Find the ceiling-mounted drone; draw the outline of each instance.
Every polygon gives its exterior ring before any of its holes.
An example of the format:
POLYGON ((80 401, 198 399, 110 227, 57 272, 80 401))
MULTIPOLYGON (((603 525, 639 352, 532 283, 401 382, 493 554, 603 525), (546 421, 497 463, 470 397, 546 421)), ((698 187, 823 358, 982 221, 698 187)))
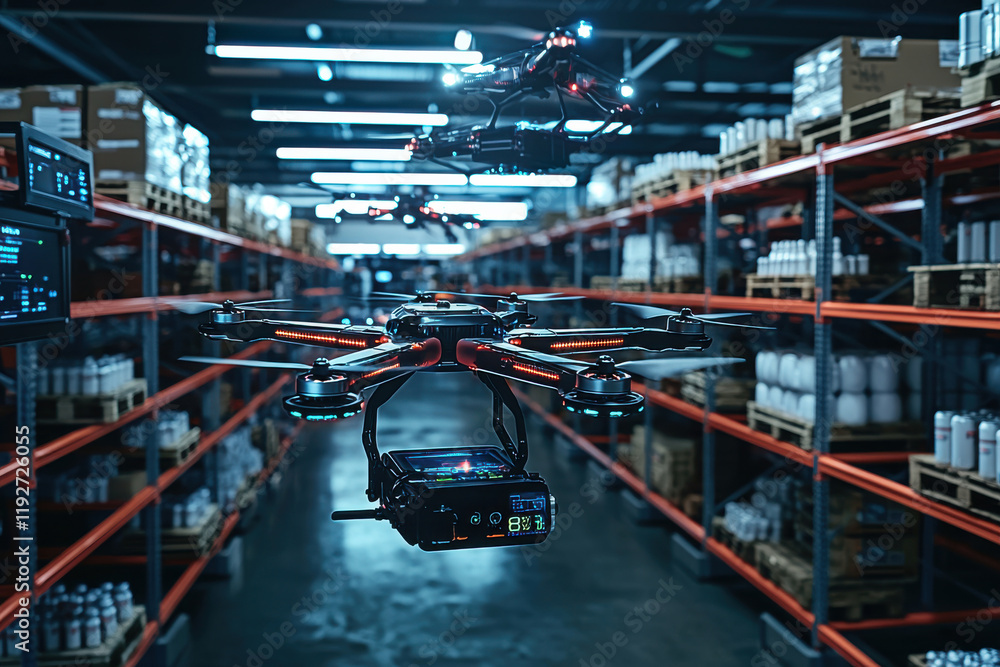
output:
POLYGON ((567 409, 584 415, 622 418, 643 411, 643 395, 632 390, 632 376, 656 380, 693 370, 742 362, 739 358, 692 357, 616 362, 607 352, 629 349, 653 351, 705 351, 712 342, 703 329, 714 322, 700 319, 686 309, 667 317, 663 328, 631 327, 569 330, 532 328, 538 317, 528 312, 529 303, 571 299, 559 294, 510 295, 506 296, 438 292, 415 294, 378 294, 377 298, 407 299, 393 311, 384 327, 256 319, 230 301, 210 310, 209 320, 198 328, 209 339, 242 342, 268 340, 353 351, 330 361, 321 357, 312 365, 196 358, 190 360, 299 371, 295 393, 282 401, 290 416, 315 422, 356 416, 365 406, 361 391, 370 387, 362 438, 369 465, 367 495, 375 509, 334 513, 333 519, 386 519, 410 543, 427 550, 528 544, 543 541, 552 528, 556 505, 543 479, 524 470, 528 454, 524 417, 507 381, 518 380, 551 389, 559 393, 567 409), (380 452, 376 441, 377 411, 415 372, 454 372, 472 371, 493 393, 493 425, 501 446, 380 452), (496 301, 494 309, 437 298, 441 294, 496 301), (516 436, 512 437, 504 424, 504 407, 514 415, 516 436), (582 361, 559 355, 601 353, 597 361, 582 361))
POLYGON ((570 155, 582 149, 594 137, 601 134, 618 134, 640 118, 642 112, 630 103, 635 88, 627 79, 613 75, 583 58, 577 51, 579 36, 592 34, 589 24, 582 23, 576 29, 560 28, 552 31, 541 41, 525 49, 482 64, 446 73, 445 85, 464 94, 484 96, 493 108, 488 124, 444 129, 414 138, 408 146, 414 156, 458 169, 450 160, 460 158, 464 161, 502 167, 515 171, 536 171, 568 167, 570 155), (562 115, 552 128, 523 123, 497 128, 497 122, 504 107, 524 96, 549 97, 554 91, 562 115), (601 117, 593 131, 577 134, 567 131, 568 114, 566 102, 573 99, 584 101, 601 117))

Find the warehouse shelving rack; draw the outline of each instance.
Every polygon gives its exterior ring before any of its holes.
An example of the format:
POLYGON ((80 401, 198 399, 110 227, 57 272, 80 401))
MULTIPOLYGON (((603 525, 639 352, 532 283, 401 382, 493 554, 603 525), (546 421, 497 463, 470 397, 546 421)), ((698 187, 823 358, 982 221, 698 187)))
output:
MULTIPOLYGON (((829 396, 832 370, 832 326, 837 319, 865 320, 888 336, 905 341, 888 323, 1000 331, 1000 314, 935 308, 927 309, 881 303, 889 291, 866 303, 831 301, 833 227, 838 221, 859 220, 879 228, 920 253, 920 264, 941 263, 942 209, 991 201, 1000 197, 996 190, 965 192, 944 196, 944 176, 1000 164, 1000 149, 948 157, 940 142, 978 138, 995 139, 1000 116, 1000 101, 843 144, 819 148, 815 154, 796 157, 631 207, 478 248, 454 259, 458 264, 473 264, 472 272, 498 294, 552 291, 552 286, 530 286, 531 252, 539 248, 550 265, 555 242, 573 244, 573 286, 559 291, 594 299, 712 310, 734 310, 812 318, 817 366, 817 396, 829 396), (816 301, 741 297, 716 293, 718 241, 733 233, 718 222, 726 196, 745 207, 805 201, 811 205, 801 215, 769 220, 759 225, 747 219, 744 230, 766 240, 767 231, 800 226, 817 241, 816 301), (652 261, 644 293, 583 288, 584 239, 607 234, 613 287, 621 270, 617 251, 624 229, 644 230, 650 239, 665 219, 700 217, 705 293, 691 294, 652 292, 656 266, 652 261), (906 180, 919 182, 920 195, 856 204, 848 197, 906 180), (921 212, 918 240, 897 228, 886 216, 921 212), (834 182, 835 170, 860 165, 871 169, 861 177, 834 182), (926 149, 915 159, 911 157, 913 147, 926 149)), ((732 417, 715 412, 713 384, 710 378, 704 409, 650 388, 640 388, 652 405, 703 423, 703 520, 697 523, 651 489, 648 460, 641 480, 614 459, 615 428, 608 453, 522 393, 519 398, 553 428, 619 477, 624 483, 673 522, 699 545, 703 564, 713 554, 810 630, 812 649, 829 648, 853 666, 872 667, 878 664, 842 633, 863 630, 958 622, 981 610, 932 611, 934 521, 942 521, 995 544, 1000 544, 1000 526, 919 495, 912 489, 861 467, 905 461, 909 454, 897 452, 831 454, 829 446, 830 402, 817 400, 813 451, 806 451, 756 431, 732 417), (807 609, 710 535, 716 504, 714 489, 716 431, 724 433, 781 457, 784 463, 811 469, 814 499, 814 568, 812 609, 807 609), (924 542, 921 564, 921 602, 926 610, 901 617, 854 622, 829 622, 827 605, 830 538, 828 532, 829 481, 834 478, 904 505, 925 515, 924 542)), ((650 456, 652 410, 646 410, 646 457, 650 456)), ((924 387, 934 387, 934 364, 926 364, 924 387)))
MULTIPOLYGON (((214 454, 216 445, 265 405, 273 401, 292 378, 285 373, 256 393, 250 393, 252 371, 214 364, 165 388, 159 388, 159 316, 185 300, 235 301, 300 296, 325 301, 340 294, 337 262, 229 234, 221 230, 151 211, 98 195, 95 199, 95 219, 104 218, 124 226, 141 226, 142 297, 72 302, 71 317, 75 320, 129 316, 142 316, 142 361, 148 388, 147 401, 113 423, 83 426, 43 444, 32 441, 30 475, 34 488, 37 470, 143 418, 155 421, 161 408, 202 388, 202 433, 194 452, 179 466, 161 472, 156 441, 146 442, 146 486, 126 502, 95 505, 86 509, 110 511, 110 515, 39 569, 36 544, 29 567, 30 595, 33 601, 86 560, 141 512, 146 530, 146 554, 140 561, 146 566, 145 603, 149 619, 138 649, 128 660, 127 667, 137 666, 212 557, 222 548, 239 520, 239 509, 226 516, 222 531, 209 551, 195 558, 164 594, 159 503, 162 494, 198 461, 214 454), (209 292, 170 297, 159 294, 158 268, 161 230, 172 230, 201 243, 201 253, 211 258, 216 268, 209 292), (240 373, 244 405, 220 424, 219 379, 226 372, 240 373), (219 260, 223 246, 239 250, 239 289, 219 292, 219 260), (251 273, 255 269, 263 286, 271 273, 281 276, 274 290, 250 291, 251 273)), ((16 420, 35 433, 36 367, 39 342, 17 345, 16 420)), ((299 429, 295 430, 282 444, 257 480, 257 491, 276 470, 299 429)), ((0 629, 12 624, 21 593, 0 601, 0 629)), ((259 341, 232 355, 237 358, 251 358, 268 350, 276 343, 259 341)), ((14 462, 0 466, 0 488, 15 481, 14 462)), ((94 564, 138 564, 134 557, 93 557, 94 564)), ((31 538, 39 518, 34 493, 30 500, 31 538)), ((22 665, 32 667, 37 664, 37 650, 22 656, 22 665)), ((325 321, 340 316, 339 309, 326 308, 325 321)), ((205 342, 206 352, 217 353, 219 343, 205 342)), ((216 480, 210 475, 208 481, 214 493, 216 480)), ((71 233, 87 233, 82 228, 71 233)))

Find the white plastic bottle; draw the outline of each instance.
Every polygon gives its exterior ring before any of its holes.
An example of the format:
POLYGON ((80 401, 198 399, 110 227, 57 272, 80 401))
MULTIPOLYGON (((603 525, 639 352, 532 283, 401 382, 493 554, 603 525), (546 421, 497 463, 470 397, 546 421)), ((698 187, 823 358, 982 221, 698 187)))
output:
POLYGON ((978 436, 979 457, 978 468, 978 472, 981 477, 988 480, 994 480, 996 473, 996 434, 1000 427, 1000 422, 992 420, 985 420, 979 423, 978 436))
POLYGON ((81 382, 82 394, 90 396, 98 395, 99 391, 99 380, 98 375, 99 371, 98 362, 91 356, 87 356, 83 365, 81 382))
POLYGON ((70 395, 80 395, 82 390, 82 365, 74 363, 66 369, 66 393, 70 395))
POLYGON ((114 384, 114 378, 112 365, 106 361, 98 364, 99 368, 98 376, 99 380, 99 394, 107 394, 111 393, 117 388, 114 384))
POLYGON ((953 411, 937 411, 934 416, 934 450, 936 462, 947 465, 951 463, 951 421, 955 414, 953 411))
POLYGON ((951 466, 958 469, 970 470, 976 467, 976 449, 977 423, 975 418, 967 414, 957 414, 951 420, 952 433, 951 466))
POLYGON ((836 276, 843 275, 844 271, 844 261, 841 246, 841 241, 840 237, 833 237, 832 271, 832 275, 836 276))

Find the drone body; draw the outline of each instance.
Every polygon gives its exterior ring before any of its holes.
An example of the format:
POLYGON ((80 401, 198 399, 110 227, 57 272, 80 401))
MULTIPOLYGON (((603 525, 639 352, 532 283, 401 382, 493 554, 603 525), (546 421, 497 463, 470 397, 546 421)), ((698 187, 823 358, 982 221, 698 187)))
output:
POLYGON ((364 412, 363 444, 369 461, 368 498, 379 505, 373 510, 334 513, 334 518, 372 518, 389 520, 408 542, 429 550, 524 544, 544 540, 551 527, 556 505, 541 477, 523 470, 527 459, 527 438, 523 415, 507 380, 526 382, 558 391, 567 409, 590 416, 624 417, 643 410, 643 396, 631 389, 632 374, 657 379, 691 370, 735 363, 739 359, 702 357, 632 361, 618 364, 608 355, 590 363, 558 356, 629 349, 655 351, 702 351, 713 341, 703 333, 705 324, 734 325, 693 316, 690 311, 639 313, 644 317, 667 317, 665 328, 633 327, 565 330, 532 328, 538 317, 528 312, 528 302, 567 299, 554 294, 501 297, 482 295, 465 295, 498 300, 494 311, 474 303, 461 303, 427 294, 387 296, 412 299, 394 309, 384 327, 258 319, 229 301, 210 311, 210 321, 199 326, 199 331, 209 339, 245 342, 268 340, 353 351, 330 361, 321 357, 312 365, 188 358, 192 360, 303 371, 297 376, 296 393, 284 399, 284 407, 292 417, 316 421, 346 418, 364 412), (493 393, 493 425, 501 446, 455 450, 408 450, 380 454, 376 440, 377 410, 416 372, 472 371, 493 393), (515 416, 515 436, 511 436, 504 425, 504 407, 515 416), (361 391, 374 386, 365 407, 361 391))

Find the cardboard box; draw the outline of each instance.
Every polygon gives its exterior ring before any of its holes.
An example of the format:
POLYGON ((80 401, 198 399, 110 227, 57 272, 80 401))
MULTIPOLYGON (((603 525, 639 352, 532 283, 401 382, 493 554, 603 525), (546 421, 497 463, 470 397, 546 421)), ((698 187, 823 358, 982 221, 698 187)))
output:
POLYGON ((848 109, 904 88, 939 90, 954 95, 960 92, 961 78, 953 69, 957 63, 953 62, 957 49, 953 40, 929 40, 862 38, 841 36, 796 59, 793 81, 793 120, 797 124, 838 116, 848 109))
POLYGON ((79 146, 84 145, 84 124, 85 88, 81 85, 58 85, 54 86, 33 86, 20 89, 10 89, 0 90, 0 122, 26 122, 53 136, 66 140, 79 146))
POLYGON ((129 500, 142 490, 147 484, 147 473, 144 471, 136 471, 138 472, 127 473, 110 478, 108 496, 110 500, 129 500))
POLYGON ((115 83, 88 87, 87 99, 87 142, 94 155, 95 180, 143 180, 177 193, 182 193, 182 127, 175 117, 165 112, 135 84, 115 83))
MULTIPOLYGON (((652 447, 650 483, 653 490, 672 502, 678 502, 683 494, 690 491, 687 487, 695 480, 695 449, 697 444, 694 439, 669 436, 655 429, 652 435, 652 447)), ((636 426, 630 442, 618 444, 617 455, 619 460, 628 467, 640 478, 645 478, 645 430, 643 426, 636 426)))

